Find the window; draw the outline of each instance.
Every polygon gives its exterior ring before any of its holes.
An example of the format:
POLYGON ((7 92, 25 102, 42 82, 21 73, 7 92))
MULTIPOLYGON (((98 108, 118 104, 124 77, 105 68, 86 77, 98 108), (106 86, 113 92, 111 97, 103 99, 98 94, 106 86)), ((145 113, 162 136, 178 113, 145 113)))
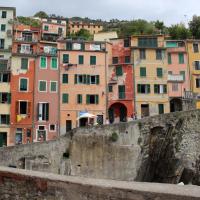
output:
POLYGON ((182 53, 180 53, 178 54, 179 58, 179 64, 184 64, 184 54, 182 53))
POLYGON ((142 77, 146 77, 146 67, 140 67, 140 76, 142 77))
POLYGON ((185 80, 185 71, 180 71, 180 75, 184 76, 183 77, 184 82, 185 80))
POLYGON ((162 50, 158 49, 156 51, 156 60, 162 60, 162 50))
POLYGON ((169 76, 170 75, 173 75, 173 72, 172 71, 168 71, 169 76))
POLYGON ((140 49, 140 59, 141 59, 145 60, 146 58, 146 53, 145 49, 140 49))
POLYGON ((125 63, 130 63, 130 56, 125 56, 125 63))
POLYGON ((0 116, 0 124, 2 124, 9 125, 10 123, 10 115, 2 114, 0 116))
POLYGON ((84 56, 83 55, 79 55, 78 58, 78 63, 81 64, 79 65, 84 64, 84 56))
POLYGON ((125 99, 126 98, 125 91, 125 85, 119 85, 118 88, 118 95, 119 99, 125 99))
POLYGON ((167 85, 155 84, 154 87, 154 93, 157 94, 163 94, 167 93, 167 85))
POLYGON ((196 88, 200 88, 200 78, 197 78, 196 81, 196 88))
POLYGON ((99 75, 91 75, 90 78, 90 84, 99 84, 99 75))
POLYGON ((88 75, 84 74, 84 75, 75 74, 74 79, 75 84, 89 84, 87 85, 92 84, 99 84, 100 80, 100 79, 99 75, 88 75))
POLYGON ((79 94, 77 96, 77 102, 78 104, 82 104, 82 96, 83 95, 79 94))
POLYGON ((96 56, 90 56, 90 65, 96 65, 96 56))
POLYGON ((157 39, 157 38, 152 37, 150 38, 139 38, 138 41, 138 46, 141 47, 157 47, 158 46, 157 42, 158 44, 157 39))
POLYGON ((28 68, 28 58, 21 58, 21 69, 23 70, 27 70, 28 68))
POLYGON ((157 68, 157 77, 162 78, 163 76, 163 72, 162 68, 157 68))
POLYGON ((69 54, 63 54, 63 63, 69 63, 69 54))
POLYGON ((7 70, 8 68, 8 60, 2 59, 0 59, 0 71, 7 70))
POLYGON ((50 84, 50 92, 55 92, 53 93, 57 92, 57 81, 51 81, 50 84))
POLYGON ((67 84, 68 82, 68 74, 63 74, 62 77, 62 82, 63 84, 67 84))
POLYGON ((5 31, 6 29, 6 25, 5 24, 1 24, 1 31, 5 31))
POLYGON ((172 83, 172 91, 178 91, 178 83, 172 83))
POLYGON ((66 93, 63 93, 62 96, 62 103, 68 103, 69 97, 70 96, 66 93))
POLYGON ((124 47, 130 47, 130 40, 131 39, 128 38, 124 39, 124 47))
POLYGON ((112 60, 113 65, 114 64, 118 64, 118 57, 113 57, 112 60))
POLYGON ((26 78, 20 78, 20 91, 28 91, 28 79, 26 78))
POLYGON ((200 61, 194 61, 195 70, 200 70, 200 61))
POLYGON ((49 131, 53 132, 56 131, 56 125, 54 124, 50 124, 49 127, 49 131))
POLYGON ((63 29, 59 27, 58 30, 58 34, 61 35, 62 35, 63 31, 63 29))
POLYGON ((49 119, 49 103, 38 103, 38 121, 48 121, 49 119))
POLYGON ((46 69, 47 67, 47 58, 45 57, 40 57, 40 68, 42 69, 46 69))
POLYGON ((120 66, 116 66, 116 76, 122 76, 123 74, 123 70, 121 64, 120 66))
POLYGON ((45 31, 48 31, 49 30, 49 26, 45 25, 44 28, 45 31))
POLYGON ((18 104, 19 106, 19 110, 18 114, 21 115, 27 115, 28 113, 28 102, 26 101, 20 101, 16 103, 20 103, 18 104))
POLYGON ((110 85, 108 87, 109 92, 113 92, 113 87, 114 86, 110 85))
POLYGON ((198 53, 199 51, 199 47, 198 43, 193 43, 193 51, 194 53, 198 53))
POLYGON ((22 128, 17 128, 16 131, 15 135, 16 133, 15 138, 15 143, 18 144, 22 144, 23 133, 22 128))
POLYGON ((43 80, 39 81, 39 92, 46 92, 47 90, 47 81, 41 81, 43 80))
POLYGON ((11 102, 11 93, 0 93, 0 103, 6 104, 4 103, 10 104, 11 102))
POLYGON ((159 114, 163 114, 164 112, 164 104, 158 104, 158 112, 159 114))
POLYGON ((172 64, 171 53, 168 53, 168 64, 172 64))
POLYGON ((99 102, 99 96, 97 95, 93 95, 87 94, 86 97, 86 104, 98 104, 99 102))
POLYGON ((137 88, 138 93, 142 94, 146 94, 150 93, 150 84, 139 84, 138 83, 137 88))
POLYGON ((10 82, 10 73, 0 73, 0 82, 6 83, 10 82))
POLYGON ((58 69, 58 61, 56 57, 52 57, 51 60, 51 69, 58 69))
POLYGON ((5 41, 5 39, 0 39, 0 49, 4 49, 5 41))
POLYGON ((7 16, 7 12, 6 11, 2 11, 2 18, 6 18, 7 16))

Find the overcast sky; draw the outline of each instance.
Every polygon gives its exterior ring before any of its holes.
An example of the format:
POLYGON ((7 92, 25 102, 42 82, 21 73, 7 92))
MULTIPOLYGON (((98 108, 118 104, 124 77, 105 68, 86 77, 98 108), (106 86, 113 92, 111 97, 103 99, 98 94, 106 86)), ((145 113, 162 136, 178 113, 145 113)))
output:
POLYGON ((158 19, 164 21, 166 25, 174 24, 181 22, 186 23, 191 19, 194 14, 200 15, 200 0, 0 0, 0 6, 15 6, 17 9, 17 15, 30 16, 34 15, 37 11, 42 10, 50 14, 54 13, 60 15, 67 17, 78 16, 83 17, 87 17, 95 19, 102 19, 109 20, 114 18, 123 19, 136 19, 140 18, 145 19, 151 21, 158 19))

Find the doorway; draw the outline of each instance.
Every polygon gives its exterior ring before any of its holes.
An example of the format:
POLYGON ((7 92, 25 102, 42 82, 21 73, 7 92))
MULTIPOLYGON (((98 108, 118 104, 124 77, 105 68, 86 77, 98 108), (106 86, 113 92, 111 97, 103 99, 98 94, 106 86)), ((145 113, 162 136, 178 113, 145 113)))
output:
POLYGON ((150 115, 149 112, 149 104, 141 104, 141 118, 146 117, 148 117, 150 115))
POLYGON ((68 132, 72 130, 72 120, 66 120, 66 132, 68 132))
POLYGON ((0 132, 0 147, 8 146, 7 145, 7 132, 0 132))

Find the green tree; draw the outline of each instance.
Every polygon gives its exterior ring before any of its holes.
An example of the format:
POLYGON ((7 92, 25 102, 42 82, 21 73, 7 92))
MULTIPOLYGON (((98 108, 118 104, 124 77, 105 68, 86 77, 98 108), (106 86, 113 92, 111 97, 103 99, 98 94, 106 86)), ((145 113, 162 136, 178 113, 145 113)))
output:
POLYGON ((172 25, 172 26, 168 28, 169 35, 170 35, 172 39, 186 39, 191 37, 191 33, 190 33, 189 29, 186 28, 184 24, 175 24, 177 25, 172 25))
POLYGON ((192 19, 189 23, 189 28, 191 32, 193 37, 196 39, 200 39, 200 16, 194 15, 192 19))
POLYGON ((25 25, 29 25, 35 27, 40 27, 41 23, 40 25, 40 21, 33 19, 29 17, 18 16, 17 19, 18 22, 25 25))
POLYGON ((78 38, 83 38, 85 40, 91 40, 92 38, 92 36, 88 30, 84 29, 81 29, 74 35, 78 38))
POLYGON ((44 18, 48 18, 47 12, 46 14, 44 11, 40 11, 38 12, 33 16, 35 17, 44 18))
POLYGON ((154 24, 156 29, 159 31, 161 32, 159 33, 163 33, 165 27, 164 22, 157 20, 154 24))

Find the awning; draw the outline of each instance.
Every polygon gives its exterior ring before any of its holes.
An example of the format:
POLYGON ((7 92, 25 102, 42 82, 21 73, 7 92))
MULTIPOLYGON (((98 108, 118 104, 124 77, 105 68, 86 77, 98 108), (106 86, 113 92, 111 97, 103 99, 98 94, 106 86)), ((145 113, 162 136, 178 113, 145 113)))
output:
POLYGON ((84 113, 80 115, 77 119, 78 120, 84 118, 95 118, 96 116, 90 113, 84 113))

